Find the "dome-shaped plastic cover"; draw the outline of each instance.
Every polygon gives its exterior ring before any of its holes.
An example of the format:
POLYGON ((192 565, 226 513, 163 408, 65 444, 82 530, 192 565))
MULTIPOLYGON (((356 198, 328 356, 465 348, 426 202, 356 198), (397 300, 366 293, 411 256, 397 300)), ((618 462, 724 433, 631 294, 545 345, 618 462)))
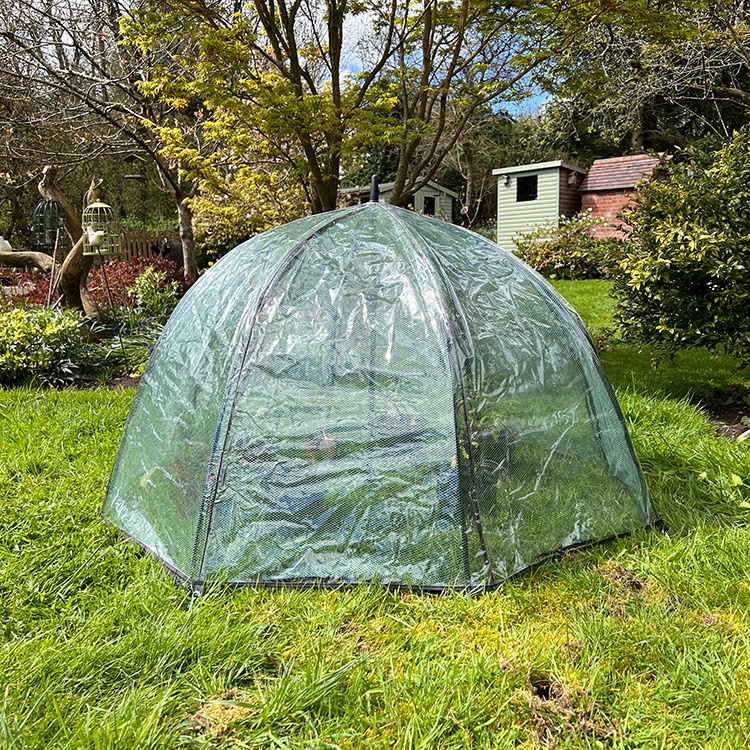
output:
POLYGON ((224 257, 190 289, 168 322, 141 381, 113 468, 103 515, 164 562, 173 573, 198 588, 208 579, 247 584, 338 585, 362 580, 431 589, 490 587, 566 548, 622 534, 657 521, 616 399, 581 322, 549 284, 509 253, 477 235, 444 222, 380 204, 372 203, 296 221, 252 238, 224 257))

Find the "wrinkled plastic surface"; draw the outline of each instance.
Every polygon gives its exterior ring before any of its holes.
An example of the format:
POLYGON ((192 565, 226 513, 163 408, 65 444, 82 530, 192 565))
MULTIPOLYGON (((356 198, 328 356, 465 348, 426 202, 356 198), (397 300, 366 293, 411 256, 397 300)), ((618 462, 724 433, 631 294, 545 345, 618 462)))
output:
POLYGON ((234 583, 379 581, 386 584, 442 588, 491 586, 567 547, 610 537, 656 521, 617 402, 580 321, 548 283, 497 245, 449 224, 381 204, 369 204, 291 223, 253 238, 222 259, 186 294, 168 323, 142 379, 113 469, 103 515, 164 561, 177 575, 196 583, 215 576, 234 583))

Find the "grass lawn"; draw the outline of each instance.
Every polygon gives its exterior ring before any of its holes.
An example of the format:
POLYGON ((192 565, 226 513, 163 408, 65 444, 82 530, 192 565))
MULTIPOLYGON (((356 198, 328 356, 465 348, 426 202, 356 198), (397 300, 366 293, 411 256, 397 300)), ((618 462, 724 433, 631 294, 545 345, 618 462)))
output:
MULTIPOLYGON (((747 387, 748 373, 733 370, 729 361, 694 352, 652 369, 649 354, 620 346, 602 357, 615 385, 659 511, 671 529, 668 535, 652 530, 565 557, 486 595, 398 595, 369 586, 347 591, 213 590, 193 604, 160 567, 100 521, 97 514, 133 392, 0 390, 0 748, 246 748, 737 748, 749 746, 750 708, 750 450, 720 437, 694 401, 747 387)), ((595 331, 608 323, 607 282, 566 282, 558 285, 595 331)))
MULTIPOLYGON (((603 352, 602 359, 608 375, 613 385, 618 391, 631 388, 652 395, 661 395, 679 398, 686 397, 696 402, 713 401, 741 393, 750 395, 750 368, 738 370, 730 357, 713 355, 706 350, 694 350, 677 353, 674 358, 657 361, 650 350, 642 351, 639 347, 619 344, 611 351, 603 352)), ((596 280, 581 281, 558 281, 553 284, 579 312, 595 338, 599 336, 601 331, 611 325, 611 310, 614 302, 610 296, 611 282, 596 280)))

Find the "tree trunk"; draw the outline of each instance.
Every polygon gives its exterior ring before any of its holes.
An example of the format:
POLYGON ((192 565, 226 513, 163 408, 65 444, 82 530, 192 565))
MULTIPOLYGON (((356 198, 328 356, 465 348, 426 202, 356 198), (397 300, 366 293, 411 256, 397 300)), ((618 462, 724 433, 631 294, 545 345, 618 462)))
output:
POLYGON ((639 153, 643 151, 645 139, 645 113, 643 104, 639 104, 636 108, 635 113, 635 118, 631 138, 631 144, 636 150, 639 153))
POLYGON ((187 201, 196 190, 187 190, 183 179, 179 174, 179 170, 173 170, 165 158, 160 155, 156 161, 159 177, 163 187, 173 200, 177 208, 179 228, 183 252, 184 268, 184 277, 194 281, 197 277, 197 266, 195 256, 195 249, 193 229, 193 215, 187 201))
POLYGON ((193 218, 192 211, 187 202, 184 200, 177 204, 180 237, 182 246, 184 266, 184 274, 186 278, 194 280, 198 277, 198 272, 195 254, 195 250, 193 228, 193 218))
POLYGON ((466 191, 464 204, 461 210, 464 226, 471 227, 476 217, 478 202, 476 198, 476 169, 473 149, 469 143, 464 143, 461 147, 463 151, 466 162, 466 191))
POLYGON ((10 219, 10 224, 7 228, 7 236, 10 237, 14 235, 17 237, 30 235, 29 218, 22 203, 23 193, 26 187, 15 187, 11 189, 9 200, 11 204, 10 219))
POLYGON ((19 268, 34 267, 48 273, 52 271, 53 267, 60 264, 53 264, 53 258, 45 253, 28 251, 15 251, 10 253, 0 252, 0 267, 19 268))
POLYGON ((88 289, 86 281, 93 264, 95 256, 91 255, 83 256, 83 237, 81 236, 66 257, 61 270, 60 279, 60 287, 63 293, 66 307, 82 310, 86 315, 101 320, 98 305, 88 289))
MULTIPOLYGON (((65 195, 57 188, 56 179, 57 167, 47 165, 43 170, 43 177, 38 186, 39 191, 44 198, 60 201, 68 217, 68 231, 74 244, 64 261, 61 269, 59 285, 64 295, 64 306, 81 310, 87 315, 100 322, 101 318, 98 306, 87 286, 88 275, 93 265, 94 256, 84 256, 82 230, 80 219, 65 195)), ((87 198, 88 203, 101 199, 104 195, 101 178, 93 176, 87 198)))

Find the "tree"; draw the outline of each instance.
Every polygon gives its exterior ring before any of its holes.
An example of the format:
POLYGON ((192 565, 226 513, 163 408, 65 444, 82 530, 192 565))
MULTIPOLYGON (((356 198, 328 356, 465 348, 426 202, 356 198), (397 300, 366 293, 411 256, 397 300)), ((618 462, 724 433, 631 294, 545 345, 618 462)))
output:
MULTIPOLYGON (((403 206, 435 173, 477 111, 504 98, 522 96, 532 83, 532 73, 569 45, 593 21, 621 12, 618 0, 607 3, 554 0, 500 4, 489 0, 425 0, 417 5, 407 0, 392 0, 385 6, 370 0, 254 0, 243 10, 231 3, 208 3, 203 0, 174 0, 167 6, 160 0, 148 0, 124 21, 127 39, 147 54, 183 39, 183 45, 174 49, 173 64, 154 68, 140 90, 172 106, 202 110, 206 119, 204 134, 218 146, 209 158, 188 143, 183 129, 163 126, 160 130, 166 153, 181 160, 183 171, 217 190, 226 188, 227 164, 252 164, 255 159, 270 160, 299 180, 314 212, 335 208, 342 165, 357 151, 390 145, 399 150, 391 201, 403 206), (357 50, 345 32, 357 23, 361 31, 357 50), (396 109, 400 114, 398 121, 389 115, 396 109)), ((622 7, 631 13, 640 3, 629 2, 622 7)))
POLYGON ((556 158, 555 151, 538 138, 539 129, 535 118, 528 116, 513 118, 506 113, 494 111, 488 107, 477 111, 462 132, 452 150, 447 153, 438 176, 441 183, 455 188, 459 193, 461 204, 460 211, 463 223, 467 226, 493 218, 496 212, 497 180, 491 173, 494 168, 503 165, 513 165, 556 158))
POLYGON ((628 339, 652 345, 670 354, 680 349, 703 346, 732 355, 745 364, 750 363, 750 217, 747 210, 750 200, 750 135, 747 130, 735 134, 719 151, 689 150, 682 158, 671 160, 664 166, 666 178, 652 180, 639 187, 634 208, 627 218, 632 227, 633 250, 621 261, 615 275, 616 319, 623 335, 628 339))
POLYGON ((622 19, 619 24, 592 24, 572 47, 551 66, 546 85, 558 96, 550 108, 556 131, 576 140, 582 146, 594 136, 619 151, 648 149, 664 151, 713 134, 725 138, 748 121, 750 106, 750 37, 744 0, 710 3, 696 0, 682 4, 678 13, 666 12, 658 23, 644 23, 638 17, 622 19))
POLYGON ((229 191, 216 195, 201 194, 191 201, 194 213, 196 234, 199 238, 203 261, 207 263, 220 257, 251 236, 303 216, 306 208, 304 198, 294 182, 288 180, 285 174, 275 173, 270 174, 249 170, 240 170, 232 176, 232 180, 228 183, 229 191))
MULTIPOLYGON (((81 222, 66 195, 60 189, 56 182, 57 168, 50 165, 43 168, 42 177, 38 184, 38 189, 43 199, 59 201, 62 205, 67 217, 67 230, 74 245, 61 263, 48 254, 21 249, 11 252, 0 252, 0 266, 19 268, 33 266, 50 273, 50 285, 55 277, 64 296, 64 305, 69 308, 82 310, 87 316, 99 320, 99 307, 87 287, 88 276, 93 264, 94 256, 83 255, 83 237, 81 222)), ((86 205, 102 199, 105 194, 101 179, 94 175, 86 200, 86 205)))
POLYGON ((12 0, 0 19, 0 98, 9 101, 19 100, 27 103, 22 114, 7 109, 6 129, 36 125, 49 133, 51 126, 66 132, 71 156, 93 160, 104 152, 125 159, 145 160, 155 165, 164 190, 169 193, 177 209, 185 262, 185 275, 194 279, 197 273, 189 198, 194 195, 197 186, 181 172, 178 158, 173 160, 160 153, 161 142, 154 128, 188 119, 194 129, 200 127, 195 113, 182 111, 147 97, 139 86, 157 60, 157 51, 144 58, 137 49, 122 44, 119 20, 126 7, 118 0, 69 0, 47 4, 36 0, 12 0))

